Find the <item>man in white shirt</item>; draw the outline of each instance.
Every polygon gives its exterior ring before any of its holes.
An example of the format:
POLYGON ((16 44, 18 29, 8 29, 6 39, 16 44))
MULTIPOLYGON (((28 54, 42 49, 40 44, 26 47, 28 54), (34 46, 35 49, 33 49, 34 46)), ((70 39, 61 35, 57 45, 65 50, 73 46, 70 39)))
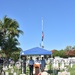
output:
POLYGON ((30 75, 33 75, 33 71, 34 59, 33 61, 32 57, 30 57, 29 63, 30 75))
POLYGON ((40 62, 39 57, 37 57, 34 63, 37 64, 41 64, 41 60, 40 62))

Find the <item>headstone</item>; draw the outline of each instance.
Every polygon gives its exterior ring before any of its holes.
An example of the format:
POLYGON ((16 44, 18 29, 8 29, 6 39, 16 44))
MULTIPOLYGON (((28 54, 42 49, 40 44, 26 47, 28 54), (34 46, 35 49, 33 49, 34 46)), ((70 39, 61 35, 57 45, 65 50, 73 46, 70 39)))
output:
POLYGON ((11 73, 15 72, 14 71, 13 67, 11 70, 11 73))
POLYGON ((53 69, 58 69, 59 67, 58 65, 58 61, 54 61, 53 65, 52 63, 53 67, 52 65, 53 69))
POLYGON ((6 66, 3 66, 3 70, 8 70, 7 64, 6 66))
POLYGON ((66 59, 65 65, 68 66, 69 66, 69 59, 66 59))
POLYGON ((22 68, 20 67, 22 66, 18 63, 16 63, 17 70, 18 69, 22 68))
POLYGON ((5 72, 5 75, 9 75, 8 72, 5 72))
POLYGON ((73 65, 71 62, 71 69, 73 65))
POLYGON ((10 69, 13 68, 13 65, 9 64, 9 67, 10 69))
POLYGON ((23 72, 23 66, 22 68, 22 74, 23 72))
POLYGON ((55 68, 55 62, 52 63, 52 68, 55 68))
POLYGON ((63 60, 60 66, 60 70, 64 69, 64 63, 63 60))
POLYGON ((15 63, 12 59, 10 63, 11 65, 15 65, 13 64, 15 63))
POLYGON ((58 75, 62 75, 62 73, 60 72, 58 72, 58 75))
POLYGON ((59 68, 58 63, 58 61, 56 61, 56 65, 55 66, 57 70, 59 68))
POLYGON ((67 75, 70 75, 70 72, 67 72, 67 75))
POLYGON ((15 75, 17 75, 15 71, 14 74, 15 75))

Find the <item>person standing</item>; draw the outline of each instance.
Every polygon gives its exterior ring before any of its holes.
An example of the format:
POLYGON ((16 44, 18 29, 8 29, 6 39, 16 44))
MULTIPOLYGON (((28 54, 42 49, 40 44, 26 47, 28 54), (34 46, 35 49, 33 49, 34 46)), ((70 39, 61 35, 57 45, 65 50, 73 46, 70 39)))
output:
POLYGON ((29 64, 28 63, 30 71, 30 75, 33 75, 33 71, 34 59, 33 61, 32 57, 30 57, 29 64))
POLYGON ((38 75, 40 71, 40 67, 41 63, 39 59, 39 57, 37 57, 34 64, 35 70, 35 75, 38 75))
POLYGON ((44 57, 42 57, 40 69, 42 70, 43 69, 44 71, 46 63, 44 57))

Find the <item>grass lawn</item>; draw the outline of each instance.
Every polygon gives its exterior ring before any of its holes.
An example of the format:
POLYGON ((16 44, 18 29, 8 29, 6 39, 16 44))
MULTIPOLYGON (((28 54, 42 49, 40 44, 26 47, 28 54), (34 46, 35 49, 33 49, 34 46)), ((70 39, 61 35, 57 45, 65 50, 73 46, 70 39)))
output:
MULTIPOLYGON (((70 75, 75 75, 75 65, 73 65, 72 69, 69 65, 68 68, 68 72, 70 72, 70 75)), ((51 69, 51 65, 48 65, 48 70, 49 68, 48 73, 50 73, 50 75, 59 75, 57 74, 53 74, 53 70, 51 69)), ((61 72, 60 71, 62 72, 64 70, 57 70, 57 72, 61 72)))
POLYGON ((74 64, 72 68, 69 66, 68 72, 69 70, 70 74, 71 75, 75 75, 75 65, 74 64))
MULTIPOLYGON (((18 70, 14 65, 13 69, 14 68, 14 71, 12 71, 17 73, 17 75, 19 75, 21 74, 21 69, 18 70)), ((4 72, 7 72, 9 73, 9 75, 13 75, 13 73, 11 73, 11 71, 12 69, 9 69, 4 72)))
MULTIPOLYGON (((70 75, 75 75, 75 65, 73 65, 72 69, 69 65, 68 70, 69 73, 70 71, 70 75)), ((52 69, 51 71, 51 65, 49 65, 47 66, 49 70, 48 71, 49 74, 52 75, 56 75, 58 74, 54 74, 53 71, 52 69)), ((19 71, 14 65, 14 72, 18 73, 16 74, 19 75, 21 74, 21 68, 19 71)), ((26 75, 30 74, 29 73, 29 68, 27 66, 26 71, 26 75)), ((9 72, 9 75, 13 75, 13 73, 11 73, 11 69, 9 69, 5 72, 9 72)), ((57 72, 60 72, 58 69, 57 72)))
MULTIPOLYGON (((22 70, 20 69, 18 70, 14 65, 13 69, 14 67, 14 72, 18 73, 15 75, 20 75, 22 70)), ((4 72, 7 72, 9 73, 9 75, 13 75, 13 73, 11 73, 11 69, 9 69, 4 72)), ((26 67, 26 75, 30 74, 29 73, 29 69, 30 68, 26 67)))

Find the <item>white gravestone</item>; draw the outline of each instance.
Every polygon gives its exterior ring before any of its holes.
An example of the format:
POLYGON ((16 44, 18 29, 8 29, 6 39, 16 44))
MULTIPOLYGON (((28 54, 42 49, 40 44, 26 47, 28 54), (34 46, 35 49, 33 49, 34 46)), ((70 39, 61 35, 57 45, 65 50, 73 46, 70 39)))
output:
POLYGON ((73 65, 71 62, 71 69, 73 65))
POLYGON ((58 75, 62 75, 62 72, 58 72, 58 75))
POLYGON ((54 70, 55 69, 58 69, 59 67, 58 65, 58 61, 54 61, 52 65, 54 66, 52 66, 54 70))
POLYGON ((58 63, 58 61, 56 61, 56 65, 55 66, 57 70, 59 68, 58 63))
POLYGON ((54 61, 52 64, 52 68, 55 68, 55 64, 56 65, 54 61))
POLYGON ((9 67, 10 69, 13 68, 13 65, 9 64, 9 67))
POLYGON ((7 66, 3 66, 3 70, 8 70, 7 66))
POLYGON ((7 72, 5 72, 5 75, 9 75, 9 73, 7 72))
POLYGON ((64 62, 62 62, 60 66, 61 71, 63 68, 64 70, 64 62))
POLYGON ((15 72, 14 71, 13 67, 11 70, 11 73, 15 72))
POLYGON ((14 74, 15 75, 17 75, 15 71, 14 74))

